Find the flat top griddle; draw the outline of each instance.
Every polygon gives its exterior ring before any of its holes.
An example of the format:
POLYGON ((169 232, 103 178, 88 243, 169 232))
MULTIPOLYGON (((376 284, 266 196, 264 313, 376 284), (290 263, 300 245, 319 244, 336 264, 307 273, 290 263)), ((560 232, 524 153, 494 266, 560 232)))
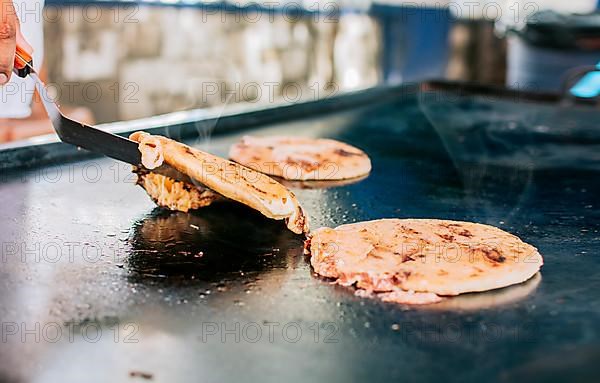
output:
POLYGON ((276 108, 269 117, 281 121, 260 126, 253 118, 235 117, 239 131, 220 134, 219 123, 209 140, 203 133, 186 142, 223 156, 241 134, 297 134, 335 138, 363 148, 373 159, 372 175, 357 183, 329 189, 293 189, 311 216, 313 228, 385 217, 432 217, 489 223, 509 231, 538 247, 545 260, 542 275, 520 286, 450 299, 438 305, 411 307, 358 298, 350 291, 313 276, 302 250, 303 239, 286 230, 284 225, 234 203, 219 204, 188 214, 167 212, 156 208, 130 175, 128 166, 108 159, 90 159, 1 175, 0 241, 2 245, 0 276, 0 312, 3 340, 0 344, 0 381, 78 382, 83 381, 181 381, 188 382, 285 381, 420 381, 593 381, 600 371, 600 213, 600 183, 593 156, 597 133, 590 131, 596 111, 584 107, 564 108, 548 100, 491 99, 472 94, 439 93, 406 93, 349 107, 342 96, 339 109, 302 118, 276 108), (567 149, 558 158, 550 148, 567 149))

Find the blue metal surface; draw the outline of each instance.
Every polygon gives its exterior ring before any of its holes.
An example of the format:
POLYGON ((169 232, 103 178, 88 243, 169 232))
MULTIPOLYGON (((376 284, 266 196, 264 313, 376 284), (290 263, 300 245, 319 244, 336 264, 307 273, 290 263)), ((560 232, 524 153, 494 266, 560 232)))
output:
POLYGON ((369 13, 376 18, 381 26, 383 51, 381 63, 385 81, 389 83, 396 83, 422 81, 428 79, 445 77, 445 71, 447 64, 449 52, 449 33, 452 22, 452 18, 449 9, 445 7, 438 7, 434 8, 411 6, 398 6, 374 4, 369 13))
POLYGON ((584 75, 570 90, 571 95, 582 98, 594 98, 600 95, 600 62, 596 66, 596 71, 591 71, 584 75))

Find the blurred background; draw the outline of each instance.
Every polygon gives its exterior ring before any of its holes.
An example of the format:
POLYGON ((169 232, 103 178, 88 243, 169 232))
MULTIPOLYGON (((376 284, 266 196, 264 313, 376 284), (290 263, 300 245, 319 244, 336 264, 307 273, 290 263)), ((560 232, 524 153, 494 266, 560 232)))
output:
MULTIPOLYGON (((416 82, 428 79, 446 79, 498 85, 533 91, 559 92, 570 69, 600 62, 600 22, 595 12, 597 0, 473 1, 412 1, 324 0, 230 1, 224 2, 184 0, 126 2, 46 0, 42 14, 44 34, 44 68, 50 96, 62 106, 88 122, 101 123, 130 120, 179 111, 203 108, 254 108, 321 98, 378 85, 416 82)), ((19 134, 6 135, 4 141, 52 132, 47 126, 19 134)), ((25 5, 34 9, 36 2, 27 1, 25 5)))

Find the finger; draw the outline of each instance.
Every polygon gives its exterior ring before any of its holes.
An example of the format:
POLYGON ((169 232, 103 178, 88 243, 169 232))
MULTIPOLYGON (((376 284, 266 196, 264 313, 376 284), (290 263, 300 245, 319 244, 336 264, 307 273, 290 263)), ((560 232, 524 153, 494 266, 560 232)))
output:
POLYGON ((0 0, 0 81, 0 85, 3 85, 9 81, 13 67, 16 45, 16 38, 18 27, 18 23, 12 0, 0 0))

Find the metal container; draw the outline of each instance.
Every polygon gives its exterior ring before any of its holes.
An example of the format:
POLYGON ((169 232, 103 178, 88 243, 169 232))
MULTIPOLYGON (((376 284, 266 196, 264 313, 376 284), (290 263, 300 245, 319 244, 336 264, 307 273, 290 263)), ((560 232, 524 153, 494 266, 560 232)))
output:
POLYGON ((543 11, 532 15, 523 29, 513 30, 508 36, 508 57, 507 86, 526 90, 549 91, 559 91, 569 71, 577 67, 595 65, 600 59, 600 13, 595 13, 584 15, 563 15, 550 11, 543 11))

